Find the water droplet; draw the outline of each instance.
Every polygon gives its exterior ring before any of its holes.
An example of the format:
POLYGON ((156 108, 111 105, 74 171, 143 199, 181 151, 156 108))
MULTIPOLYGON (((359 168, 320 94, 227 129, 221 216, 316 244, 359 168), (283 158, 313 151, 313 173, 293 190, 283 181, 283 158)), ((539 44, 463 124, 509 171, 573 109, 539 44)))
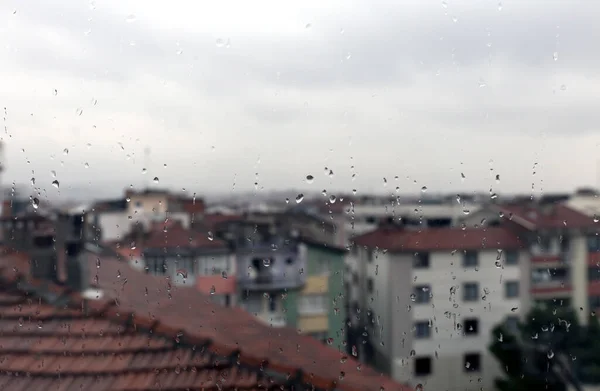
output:
POLYGON ((424 186, 421 188, 421 192, 424 193, 428 191, 426 190, 428 190, 426 186, 424 186))
POLYGON ((312 24, 311 23, 307 23, 305 26, 306 29, 308 29, 312 27, 312 24))
POLYGON ((134 14, 131 14, 127 16, 126 21, 127 23, 131 23, 135 22, 137 18, 136 17, 134 14))
POLYGON ((225 46, 226 43, 225 42, 222 38, 217 38, 215 42, 216 46, 220 48, 225 46))
POLYGON ((442 3, 441 3, 443 8, 447 8, 448 6, 446 1, 442 1, 442 3))
POLYGON ((213 295, 215 294, 216 290, 215 286, 213 285, 212 285, 210 290, 210 294, 213 295))
POLYGON ((57 175, 55 170, 51 170, 51 174, 53 178, 56 178, 57 175))
POLYGON ((416 352, 414 349, 410 351, 410 357, 415 357, 416 353, 416 352))
POLYGON ((331 195, 329 198, 329 202, 332 204, 336 202, 336 197, 335 195, 331 195))
POLYGON ((39 199, 34 197, 32 200, 32 205, 34 209, 38 209, 40 201, 39 200, 39 199))
POLYGON ((412 293, 410 296, 411 301, 415 302, 416 300, 416 294, 412 293))
POLYGON ((228 279, 228 276, 226 271, 222 271, 221 275, 223 279, 228 279))
POLYGON ((307 175, 306 177, 306 181, 308 184, 312 184, 314 180, 314 177, 311 175, 307 175))
POLYGON ((68 155, 69 153, 69 149, 65 148, 63 151, 64 155, 68 155))
POLYGON ((54 180, 52 183, 53 186, 58 189, 60 185, 58 180, 54 180))
POLYGON ((147 169, 145 168, 142 169, 142 174, 146 174, 147 173, 147 169))
POLYGON ((86 162, 84 165, 85 168, 89 168, 89 163, 86 162))
POLYGON ((513 307, 512 309, 511 307, 511 312, 516 312, 518 309, 518 307, 513 307))
POLYGON ((464 173, 461 173, 461 180, 463 180, 463 182, 466 177, 464 173))
POLYGON ((57 96, 58 92, 57 89, 54 89, 54 96, 57 96))
POLYGON ((600 219, 597 214, 594 214, 593 219, 594 222, 597 223, 600 221, 600 219))
POLYGON ((503 7, 502 3, 500 1, 498 4, 498 11, 501 11, 503 7))
POLYGON ((79 117, 80 116, 83 114, 83 110, 82 108, 78 108, 76 111, 76 113, 79 117))
POLYGON ((210 231, 208 231, 207 236, 208 240, 213 241, 214 239, 214 234, 210 231))
POLYGON ((263 264, 265 267, 269 267, 271 264, 271 260, 268 258, 264 258, 263 260, 263 264))
POLYGON ((553 60, 556 61, 558 60, 558 52, 555 51, 553 54, 553 60))
POLYGON ((31 185, 34 186, 35 186, 35 179, 33 176, 31 179, 31 185))
POLYGON ((346 58, 346 60, 350 60, 352 56, 351 53, 347 53, 346 58))
POLYGON ((301 203, 303 201, 304 197, 305 196, 301 193, 302 194, 298 194, 295 199, 297 204, 301 203))
POLYGON ((551 359, 554 357, 554 352, 551 350, 549 350, 547 354, 547 356, 550 360, 551 359))
POLYGON ((153 182, 155 183, 159 183, 159 178, 158 177, 154 177, 153 182))
POLYGON ((566 91, 567 87, 565 84, 562 84, 560 87, 561 91, 566 91))
POLYGON ((486 87, 487 85, 483 79, 480 79, 479 82, 479 87, 482 88, 486 87))
POLYGON ((500 182, 500 176, 498 173, 495 178, 497 184, 498 183, 500 182))

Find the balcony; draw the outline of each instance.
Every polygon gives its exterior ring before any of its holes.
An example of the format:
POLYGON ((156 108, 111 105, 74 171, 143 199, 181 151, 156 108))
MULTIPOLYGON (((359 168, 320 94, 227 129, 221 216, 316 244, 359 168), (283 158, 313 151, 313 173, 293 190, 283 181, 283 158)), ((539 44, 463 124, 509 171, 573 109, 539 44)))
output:
POLYGON ((277 328, 286 327, 286 321, 285 314, 278 312, 264 312, 257 314, 257 318, 262 322, 272 327, 277 328))
POLYGON ((238 283, 241 289, 246 290, 271 290, 294 289, 302 287, 305 282, 304 275, 299 273, 294 273, 294 275, 278 275, 271 273, 263 272, 252 275, 253 274, 248 273, 238 277, 238 283))

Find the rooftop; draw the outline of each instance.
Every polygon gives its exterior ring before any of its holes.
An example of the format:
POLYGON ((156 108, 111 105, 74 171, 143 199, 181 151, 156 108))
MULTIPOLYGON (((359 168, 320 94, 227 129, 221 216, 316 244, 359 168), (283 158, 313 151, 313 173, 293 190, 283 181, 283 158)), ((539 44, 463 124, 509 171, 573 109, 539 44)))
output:
POLYGON ((586 228, 591 228, 598 225, 594 223, 593 218, 577 211, 563 204, 559 204, 539 205, 535 204, 517 205, 505 205, 499 206, 500 211, 504 214, 504 217, 509 219, 525 228, 532 230, 537 229, 564 229, 571 228, 575 229, 586 228))
POLYGON ((392 228, 384 227, 355 238, 355 243, 360 246, 376 247, 393 252, 416 251, 475 250, 488 249, 516 249, 524 246, 518 236, 506 228, 502 227, 467 228, 430 228, 419 230, 408 230, 400 228, 392 228))
POLYGON ((89 276, 103 294, 95 300, 84 299, 81 294, 48 282, 31 279, 29 271, 30 263, 27 256, 4 250, 0 260, 0 355, 5 359, 0 362, 0 383, 12 389, 79 389, 84 387, 89 390, 194 389, 295 389, 310 388, 352 390, 409 390, 403 386, 335 350, 289 328, 272 328, 256 321, 253 316, 240 309, 219 307, 194 290, 173 287, 168 279, 138 272, 116 259, 102 258, 96 267, 89 267, 89 276))

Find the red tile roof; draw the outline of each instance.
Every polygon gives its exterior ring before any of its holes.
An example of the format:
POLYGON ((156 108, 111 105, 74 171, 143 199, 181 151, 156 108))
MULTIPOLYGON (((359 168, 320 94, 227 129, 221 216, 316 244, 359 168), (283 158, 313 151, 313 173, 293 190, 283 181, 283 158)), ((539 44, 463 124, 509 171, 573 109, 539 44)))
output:
POLYGON ((244 217, 240 215, 235 215, 213 214, 206 214, 203 218, 202 222, 206 227, 210 229, 214 229, 218 225, 222 223, 236 221, 240 221, 244 220, 244 217))
POLYGON ((160 223, 150 231, 149 235, 144 241, 143 248, 164 248, 187 247, 195 248, 216 249, 227 248, 227 243, 216 238, 210 237, 206 234, 184 228, 182 225, 174 221, 167 223, 160 223))
POLYGON ((539 229, 574 228, 572 229, 591 228, 597 226, 592 217, 583 214, 563 204, 556 204, 547 206, 533 205, 503 205, 498 208, 504 213, 504 217, 509 219, 531 230, 539 229))
POLYGON ((414 251, 476 250, 483 249, 514 249, 524 247, 519 237, 509 230, 502 227, 486 227, 484 228, 431 228, 420 230, 410 230, 399 228, 381 228, 355 238, 355 243, 360 246, 375 247, 393 252, 414 251))
POLYGON ((101 299, 84 301, 78 293, 29 279, 28 257, 13 254, 0 257, 0 384, 12 389, 67 389, 83 387, 88 390, 209 389, 294 389, 289 380, 299 379, 310 387, 355 391, 364 390, 408 391, 409 387, 398 384, 329 347, 287 328, 271 328, 260 323, 243 310, 218 307, 194 290, 172 287, 169 280, 137 272, 115 259, 102 259, 99 268, 90 268, 90 277, 96 274, 99 288, 105 293, 101 299), (54 292, 60 299, 55 305, 47 304, 27 286, 54 292))

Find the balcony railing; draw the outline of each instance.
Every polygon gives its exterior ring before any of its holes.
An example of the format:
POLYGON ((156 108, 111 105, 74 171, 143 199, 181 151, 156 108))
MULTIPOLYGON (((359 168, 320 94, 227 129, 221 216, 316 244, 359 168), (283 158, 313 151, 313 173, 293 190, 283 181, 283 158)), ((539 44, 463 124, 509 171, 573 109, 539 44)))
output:
POLYGON ((242 289, 250 290, 273 289, 292 289, 301 287, 305 282, 303 275, 296 273, 293 275, 281 276, 283 275, 275 275, 271 273, 260 273, 255 276, 243 275, 238 277, 238 283, 242 289))

